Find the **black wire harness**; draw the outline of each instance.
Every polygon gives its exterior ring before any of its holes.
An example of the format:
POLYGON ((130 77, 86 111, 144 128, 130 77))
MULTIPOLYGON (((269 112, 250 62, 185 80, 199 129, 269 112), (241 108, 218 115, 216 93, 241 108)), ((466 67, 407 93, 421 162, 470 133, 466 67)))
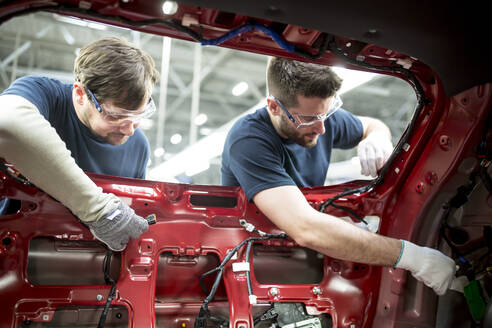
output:
MULTIPOLYGON (((492 251, 492 244, 488 244, 488 252, 483 255, 476 261, 471 261, 467 259, 467 254, 460 251, 447 236, 460 231, 451 226, 448 221, 450 214, 455 210, 465 205, 469 200, 478 183, 479 178, 488 192, 492 196, 492 179, 487 171, 492 161, 492 145, 488 144, 488 139, 492 122, 492 108, 486 122, 482 136, 482 139, 477 149, 477 164, 470 174, 465 184, 457 188, 456 194, 448 201, 442 205, 443 213, 441 218, 440 235, 450 248, 454 256, 461 264, 460 272, 464 273, 470 281, 475 279, 476 271, 480 264, 492 251)), ((484 228, 484 239, 490 243, 492 232, 490 225, 484 228)))
POLYGON ((99 320, 97 328, 104 328, 107 317, 108 312, 112 301, 115 297, 116 293, 116 283, 110 275, 110 271, 111 261, 113 254, 113 252, 108 248, 105 257, 103 261, 103 269, 104 277, 106 284, 111 285, 111 288, 108 294, 104 308, 99 320))
MULTIPOLYGON (((249 264, 249 257, 251 250, 252 244, 257 241, 262 241, 270 239, 286 239, 287 237, 286 233, 274 234, 266 233, 257 229, 256 227, 245 220, 240 220, 240 224, 249 232, 259 234, 259 237, 250 237, 244 240, 232 249, 224 258, 219 266, 203 274, 200 279, 200 284, 204 293, 209 295, 203 301, 197 318, 195 319, 194 328, 205 328, 208 320, 219 326, 228 326, 228 319, 213 316, 208 308, 209 303, 214 299, 216 293, 222 278, 223 272, 226 265, 237 252, 247 243, 247 247, 245 261, 249 264), (216 272, 216 274, 214 282, 210 291, 207 290, 204 283, 204 278, 216 272)), ((247 285, 249 300, 253 296, 249 271, 250 270, 246 270, 247 285)))

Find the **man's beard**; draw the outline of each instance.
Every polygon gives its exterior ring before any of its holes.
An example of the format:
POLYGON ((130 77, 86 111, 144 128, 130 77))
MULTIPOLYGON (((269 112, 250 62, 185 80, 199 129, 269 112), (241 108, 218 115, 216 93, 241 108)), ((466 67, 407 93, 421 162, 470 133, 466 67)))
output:
POLYGON ((117 133, 109 133, 109 134, 103 137, 102 136, 98 136, 101 141, 112 145, 119 145, 124 144, 128 139, 130 137, 123 134, 117 133))
POLYGON ((305 134, 300 133, 300 130, 296 129, 292 124, 292 123, 285 115, 281 115, 280 127, 280 131, 290 140, 304 147, 309 148, 314 147, 317 143, 318 138, 318 134, 313 132, 309 133, 303 133, 305 134))

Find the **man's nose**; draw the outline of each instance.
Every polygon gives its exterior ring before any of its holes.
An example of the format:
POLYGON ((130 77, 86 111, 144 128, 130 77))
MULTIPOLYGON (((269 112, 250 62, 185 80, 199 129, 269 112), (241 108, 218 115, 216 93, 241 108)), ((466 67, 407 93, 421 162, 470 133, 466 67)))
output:
POLYGON ((324 121, 322 121, 320 120, 313 124, 313 131, 321 135, 325 133, 326 129, 325 131, 324 121))
POLYGON ((120 131, 127 136, 131 136, 133 135, 136 128, 138 128, 139 122, 126 121, 122 123, 120 127, 120 131))

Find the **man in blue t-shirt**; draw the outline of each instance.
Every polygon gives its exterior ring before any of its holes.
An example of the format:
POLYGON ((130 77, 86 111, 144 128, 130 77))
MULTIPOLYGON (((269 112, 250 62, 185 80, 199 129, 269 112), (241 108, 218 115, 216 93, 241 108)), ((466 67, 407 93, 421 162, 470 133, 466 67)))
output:
POLYGON ((455 269, 454 261, 436 250, 418 246, 412 243, 375 234, 332 216, 318 211, 311 207, 298 187, 324 185, 332 148, 357 148, 362 174, 374 176, 391 154, 392 148, 390 131, 381 121, 367 117, 357 117, 342 109, 337 93, 341 86, 341 80, 329 67, 281 58, 270 58, 267 69, 267 86, 269 94, 266 107, 242 118, 235 123, 227 136, 222 156, 222 184, 242 187, 247 197, 277 226, 284 231, 300 245, 311 248, 334 258, 375 265, 392 266, 409 270, 413 276, 435 290, 439 295, 444 294, 453 280, 455 269))
POLYGON ((11 163, 25 176, 37 186, 65 205, 82 221, 88 225, 94 236, 116 251, 122 251, 130 238, 135 238, 148 229, 147 222, 113 194, 104 193, 85 175, 83 171, 118 176, 144 179, 149 155, 149 143, 138 127, 140 120, 151 115, 156 110, 150 94, 158 78, 153 59, 140 49, 122 39, 106 38, 87 45, 80 50, 74 64, 75 84, 66 84, 51 78, 36 76, 27 76, 19 79, 0 95, 0 157, 11 163))

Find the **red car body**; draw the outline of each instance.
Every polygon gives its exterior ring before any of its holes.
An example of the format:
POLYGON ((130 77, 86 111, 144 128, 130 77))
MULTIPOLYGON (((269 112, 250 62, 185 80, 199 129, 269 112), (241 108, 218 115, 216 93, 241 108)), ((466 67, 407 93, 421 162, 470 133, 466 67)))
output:
MULTIPOLYGON (((288 1, 276 3, 223 1, 184 1, 173 16, 162 15, 159 2, 101 0, 89 1, 0 1, 0 22, 27 12, 41 10, 88 19, 156 34, 193 41, 190 30, 203 40, 213 40, 241 26, 251 23, 271 28, 288 44, 296 46, 297 54, 285 50, 269 35, 257 27, 225 41, 219 46, 393 75, 408 81, 415 88, 420 104, 396 151, 376 182, 363 192, 349 195, 334 201, 360 216, 377 216, 381 220, 378 233, 437 248, 456 258, 456 250, 485 269, 492 265, 487 227, 492 225, 492 196, 481 176, 490 173, 492 84, 490 80, 491 64, 485 57, 485 30, 479 7, 473 10, 473 19, 469 17, 471 9, 454 9, 443 3, 377 5, 357 1, 351 4, 288 1), (459 225, 443 230, 443 219, 456 198, 465 195, 459 225), (472 192, 464 192, 472 177, 476 178, 472 192)), ((176 184, 99 175, 89 175, 104 190, 126 199, 140 216, 156 214, 157 222, 137 240, 131 240, 124 252, 113 256, 111 274, 116 281, 116 293, 106 321, 107 327, 192 327, 206 294, 200 287, 200 276, 218 265, 236 245, 252 235, 239 224, 242 219, 269 233, 280 232, 245 196, 240 188, 176 184)), ((263 321, 255 322, 274 303, 301 303, 308 318, 321 318, 320 327, 435 327, 459 327, 457 318, 471 316, 467 305, 454 308, 433 292, 404 271, 343 261, 324 256, 300 247, 288 238, 255 242, 250 263, 251 287, 257 302, 249 302, 244 247, 224 268, 223 279, 209 308, 212 313, 225 317, 233 328, 267 327, 263 321)), ((21 183, 5 173, 0 173, 0 195, 22 201, 18 212, 0 217, 0 327, 96 327, 111 288, 105 281, 102 268, 105 250, 65 207, 36 187, 21 183)), ((325 201, 347 190, 366 186, 368 181, 355 181, 340 185, 302 189, 312 207, 320 208, 325 201)), ((476 277, 483 287, 482 298, 486 303, 489 294, 487 272, 476 277)), ((336 216, 348 216, 346 211, 329 206, 322 210, 336 216)), ((316 323, 299 320, 298 327, 318 327, 316 323)), ((487 310, 479 321, 486 322, 491 311, 487 310)), ((210 288, 213 280, 207 277, 204 284, 210 288)))

